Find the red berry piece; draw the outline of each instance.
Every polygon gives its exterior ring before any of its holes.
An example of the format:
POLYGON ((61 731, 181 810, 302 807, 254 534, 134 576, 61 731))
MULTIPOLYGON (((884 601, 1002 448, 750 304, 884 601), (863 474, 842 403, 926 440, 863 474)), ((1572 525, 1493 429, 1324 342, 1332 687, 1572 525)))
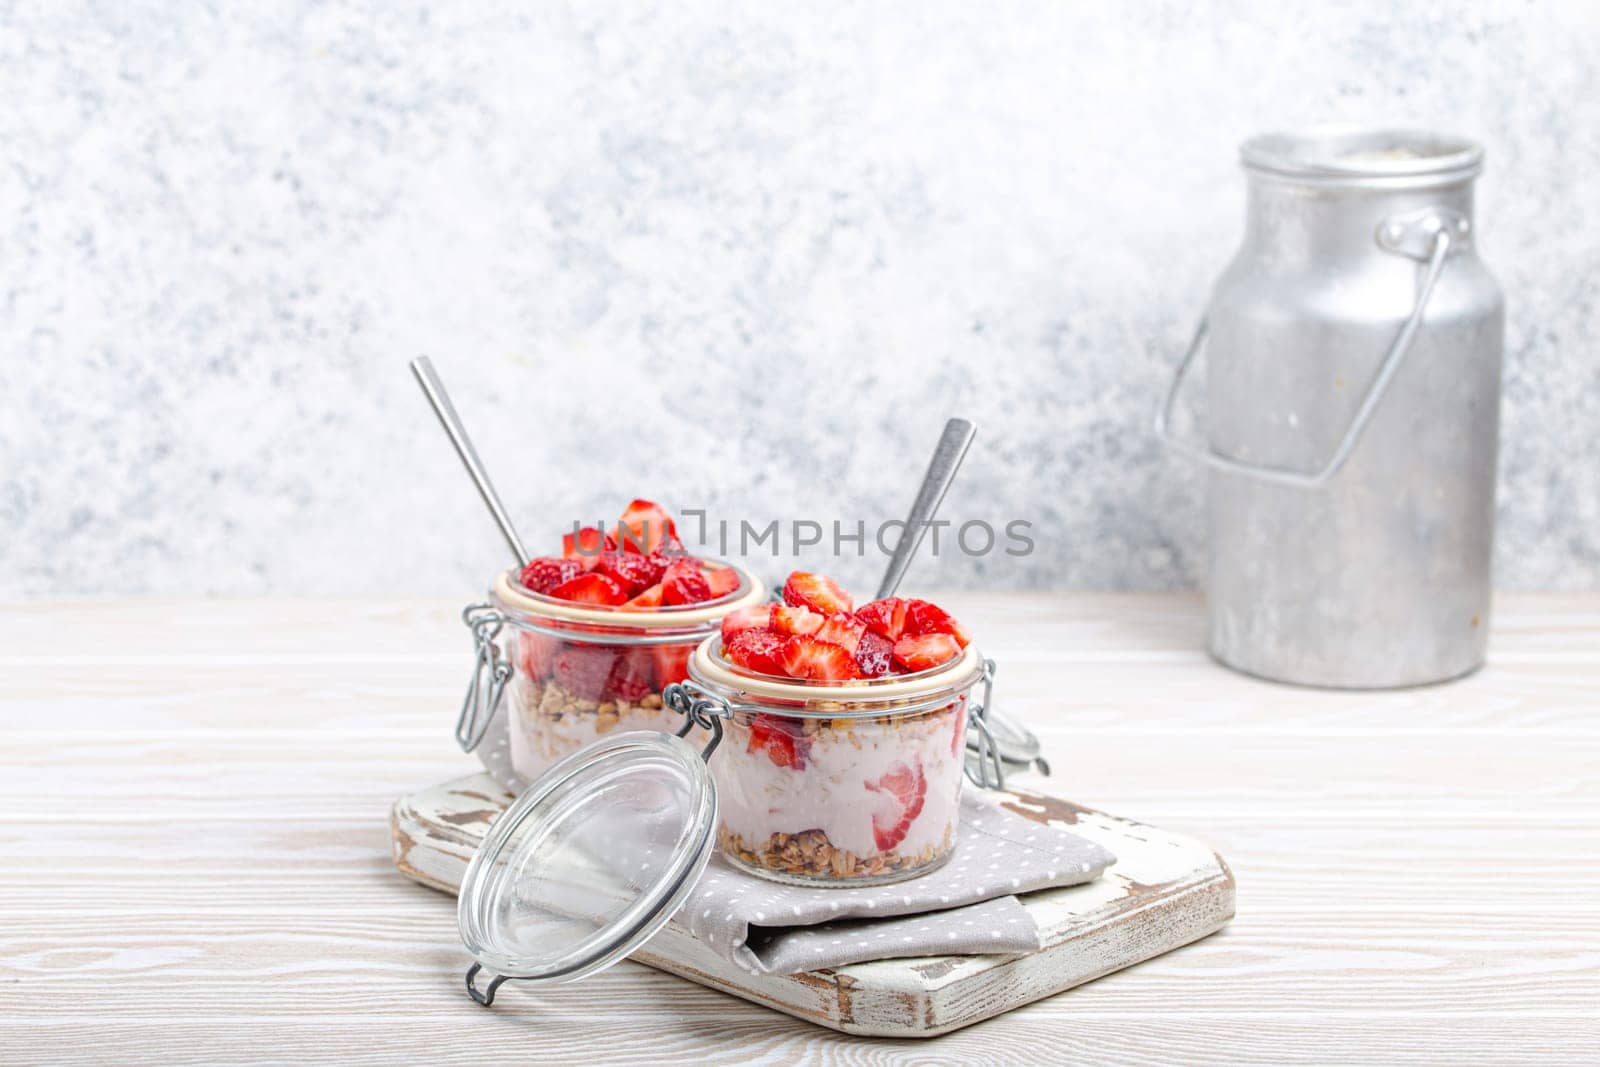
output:
POLYGON ((781 677, 786 675, 783 657, 784 647, 788 639, 783 635, 764 629, 747 629, 739 632, 724 644, 724 654, 731 662, 754 672, 781 677))
POLYGON ((909 766, 903 762, 897 762, 876 782, 864 782, 865 789, 878 795, 879 801, 871 815, 875 843, 880 851, 887 852, 893 850, 906 836, 911 825, 923 809, 927 787, 925 776, 920 761, 909 766))
POLYGON ((865 624, 851 615, 840 613, 828 617, 815 634, 816 639, 841 646, 853 656, 863 635, 867 632, 865 624))
POLYGON ((956 756, 965 741, 967 717, 967 707, 966 698, 962 697, 959 703, 954 725, 951 747, 951 755, 956 756))
POLYGON ((630 596, 635 596, 658 582, 653 569, 646 557, 619 552, 607 552, 601 556, 592 572, 612 577, 630 596))
POLYGON ((548 677, 555 656, 562 645, 558 639, 529 631, 519 630, 515 633, 514 646, 515 667, 526 679, 541 682, 548 677))
POLYGON ((637 647, 620 651, 616 656, 607 687, 608 697, 636 704, 654 689, 653 682, 655 674, 654 649, 637 647))
POLYGON ((770 617, 770 610, 767 604, 747 606, 732 612, 723 619, 721 626, 721 635, 725 647, 738 633, 748 630, 767 628, 770 617))
POLYGON ((799 770, 804 769, 810 744, 799 719, 758 713, 752 720, 747 751, 754 753, 764 751, 775 766, 799 770))
POLYGON ((878 634, 892 642, 897 640, 905 632, 908 606, 907 601, 893 597, 870 602, 855 612, 856 617, 862 620, 871 631, 878 634))
POLYGON ((853 609, 852 600, 834 580, 822 575, 796 571, 790 574, 782 590, 783 600, 789 605, 806 607, 824 616, 840 613, 850 613, 853 609))
POLYGON ((704 568, 703 573, 709 586, 711 598, 718 599, 732 594, 739 588, 741 581, 739 573, 731 567, 720 567, 718 568, 704 568))
POLYGON ((916 635, 939 633, 952 635, 960 647, 965 648, 970 642, 969 632, 954 618, 936 605, 923 600, 914 599, 907 601, 904 633, 916 635))
POLYGON ((629 599, 623 588, 614 580, 606 575, 590 572, 578 576, 554 588, 549 595, 561 599, 578 603, 613 606, 622 604, 629 599))
POLYGON ((682 605, 698 603, 710 599, 710 588, 697 563, 691 559, 683 558, 675 561, 666 569, 661 580, 663 587, 663 603, 669 605, 682 605))
POLYGON ((569 559, 574 559, 578 561, 583 570, 592 570, 598 563, 600 558, 605 552, 615 550, 616 546, 614 540, 609 535, 594 527, 585 527, 576 531, 565 534, 562 539, 563 546, 562 557, 569 559))
POLYGON ((603 697, 617 657, 616 650, 602 646, 563 644, 552 660, 551 680, 576 698, 600 701, 603 697))
POLYGON ((654 660, 656 684, 659 689, 688 679, 688 664, 696 646, 691 643, 654 646, 651 650, 654 660))
POLYGON ((663 605, 663 587, 660 583, 656 583, 635 596, 622 605, 623 610, 641 611, 646 610, 653 610, 663 605))
POLYGON ((660 582, 668 567, 680 557, 670 556, 658 551, 647 556, 637 557, 643 561, 648 570, 644 572, 649 580, 650 584, 656 584, 660 582))
POLYGON ((769 627, 780 633, 792 635, 808 635, 815 634, 825 622, 825 617, 806 608, 783 605, 773 605, 770 609, 769 627))
POLYGON ((647 555, 654 553, 670 539, 676 541, 675 523, 659 504, 637 498, 630 503, 623 513, 613 539, 624 553, 647 555))
POLYGON ((846 680, 860 677, 852 654, 839 646, 804 636, 792 636, 787 639, 782 650, 783 671, 792 678, 820 680, 846 680))
POLYGON ((870 630, 863 633, 854 655, 858 669, 863 677, 881 677, 891 673, 893 646, 889 640, 870 630))
POLYGON ((583 568, 577 560, 549 557, 541 557, 533 560, 520 572, 519 581, 522 586, 536 593, 547 594, 556 587, 582 573, 583 568))
POLYGON ((955 638, 949 634, 938 633, 922 635, 904 635, 893 646, 894 660, 911 673, 939 666, 957 657, 962 652, 955 638))

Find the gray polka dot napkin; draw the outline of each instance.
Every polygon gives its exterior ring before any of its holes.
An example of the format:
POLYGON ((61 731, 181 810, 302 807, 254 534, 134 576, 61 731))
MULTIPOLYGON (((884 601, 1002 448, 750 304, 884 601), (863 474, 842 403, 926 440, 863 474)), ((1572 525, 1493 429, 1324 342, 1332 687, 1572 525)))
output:
POLYGON ((755 974, 787 974, 877 959, 950 954, 967 955, 1031 951, 1040 947, 1038 928, 1015 894, 1091 881, 1116 860, 1104 847, 1057 828, 1041 825, 972 795, 964 798, 955 851, 950 860, 936 872, 895 885, 838 889, 782 885, 742 873, 715 857, 674 921, 740 968, 755 974))

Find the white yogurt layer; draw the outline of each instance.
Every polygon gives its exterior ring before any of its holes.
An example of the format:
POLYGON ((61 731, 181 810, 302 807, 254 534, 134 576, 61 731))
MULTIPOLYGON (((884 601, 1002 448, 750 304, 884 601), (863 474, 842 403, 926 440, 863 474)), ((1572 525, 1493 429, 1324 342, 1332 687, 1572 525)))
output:
POLYGON ((881 854, 872 826, 875 812, 883 823, 893 821, 900 807, 893 797, 869 787, 900 768, 921 769, 926 785, 921 811, 912 820, 903 839, 890 851, 908 855, 953 839, 958 816, 965 745, 953 739, 959 715, 954 710, 897 726, 857 720, 846 732, 823 731, 810 736, 803 750, 804 768, 777 766, 765 750, 749 751, 750 731, 747 723, 729 723, 728 738, 709 761, 717 783, 722 828, 741 837, 747 846, 759 849, 772 834, 821 829, 834 846, 866 859, 881 854))
POLYGON ((514 684, 509 705, 509 743, 512 767, 524 778, 532 780, 554 763, 607 734, 638 730, 674 733, 684 724, 681 715, 666 708, 649 709, 639 706, 620 705, 616 715, 607 718, 608 728, 600 731, 601 716, 595 711, 569 711, 557 716, 541 710, 539 703, 531 699, 535 691, 529 687, 514 684))

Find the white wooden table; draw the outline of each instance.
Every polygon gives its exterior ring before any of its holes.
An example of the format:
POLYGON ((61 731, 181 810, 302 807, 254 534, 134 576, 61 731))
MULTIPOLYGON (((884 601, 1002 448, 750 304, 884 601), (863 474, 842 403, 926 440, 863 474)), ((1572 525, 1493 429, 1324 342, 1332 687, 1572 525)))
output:
POLYGON ((576 986, 520 990, 487 1012, 465 998, 452 900, 402 879, 391 866, 386 813, 397 793, 473 770, 448 734, 469 661, 455 601, 121 601, 0 607, 0 1063, 213 1064, 288 1062, 483 1064, 586 1061, 755 1063, 920 1061, 1173 1063, 1564 1060, 1593 1063, 1600 1054, 1600 596, 1503 595, 1498 605, 1489 667, 1457 685, 1375 694, 1305 691, 1241 678, 1203 657, 1201 606, 1195 597, 1082 595, 943 596, 1001 663, 1000 698, 1039 729, 1057 774, 1049 789, 1095 807, 1210 839, 1231 862, 1238 880, 1238 919, 1219 936, 943 1039, 896 1043, 844 1037, 628 962, 576 986))

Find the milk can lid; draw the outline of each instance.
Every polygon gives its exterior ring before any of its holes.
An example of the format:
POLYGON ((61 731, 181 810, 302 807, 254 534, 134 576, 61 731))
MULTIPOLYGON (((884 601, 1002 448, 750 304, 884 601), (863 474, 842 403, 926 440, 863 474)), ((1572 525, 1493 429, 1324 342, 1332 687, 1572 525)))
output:
POLYGON ((1453 135, 1417 129, 1324 125, 1293 131, 1272 132, 1253 137, 1240 147, 1241 160, 1249 170, 1309 181, 1412 183, 1432 184, 1474 176, 1482 168, 1483 148, 1473 141, 1453 135))
POLYGON ((538 778, 497 818, 468 868, 460 889, 458 920, 462 941, 477 961, 467 975, 468 990, 479 1003, 489 1004, 498 985, 509 978, 564 983, 595 973, 627 955, 661 928, 693 889, 711 856, 717 809, 715 787, 700 752, 679 737, 640 730, 604 738, 563 759, 538 778), (496 974, 481 993, 474 982, 480 968, 496 974))

